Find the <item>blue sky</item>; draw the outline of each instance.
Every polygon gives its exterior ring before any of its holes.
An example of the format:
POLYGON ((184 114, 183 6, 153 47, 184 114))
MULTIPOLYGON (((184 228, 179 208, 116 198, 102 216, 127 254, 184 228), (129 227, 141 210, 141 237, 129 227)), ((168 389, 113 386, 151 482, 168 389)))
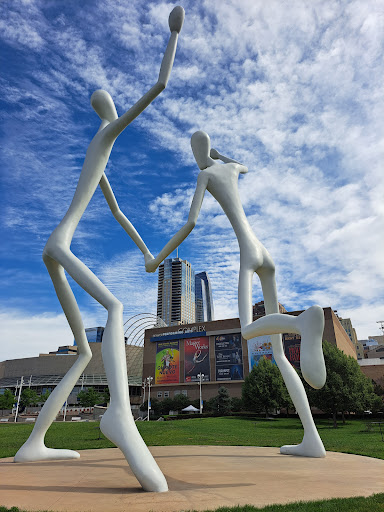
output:
MULTIPOLYGON (((339 315, 351 318, 359 338, 381 334, 375 321, 384 320, 383 163, 384 120, 383 80, 384 6, 376 0, 338 1, 184 0, 186 16, 168 88, 117 139, 106 172, 121 208, 156 255, 171 235, 185 223, 198 172, 190 149, 189 138, 198 128, 210 133, 213 148, 248 165, 250 172, 240 179, 240 194, 250 223, 276 262, 279 299, 289 310, 303 309, 315 303, 338 310, 339 315)), ((1 330, 0 359, 37 355, 73 340, 40 255, 46 241, 69 207, 89 142, 98 128, 99 120, 88 102, 93 90, 104 87, 113 96, 120 116, 156 82, 162 55, 169 37, 168 16, 175 3, 116 0, 86 1, 13 0, 0 2, 1 116, 1 281, 0 310, 1 330)), ((72 248, 124 304, 125 319, 139 312, 156 312, 157 274, 145 274, 142 255, 114 219, 99 189, 77 229, 72 248)), ((232 229, 216 202, 206 193, 198 224, 188 240, 181 245, 179 256, 190 261, 196 271, 207 270, 211 278, 217 319, 237 316, 237 276, 240 256, 232 229)), ((87 327, 105 324, 105 310, 71 281, 87 327)), ((254 301, 263 299, 255 277, 254 301)))

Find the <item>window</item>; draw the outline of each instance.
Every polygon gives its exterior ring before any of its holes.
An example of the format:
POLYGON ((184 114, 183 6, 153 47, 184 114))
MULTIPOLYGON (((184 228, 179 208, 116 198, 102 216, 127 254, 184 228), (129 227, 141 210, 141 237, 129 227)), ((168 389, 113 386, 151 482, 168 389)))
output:
POLYGON ((163 393, 160 391, 158 391, 157 394, 157 398, 162 398, 163 393))
POLYGON ((174 392, 174 396, 180 395, 181 391, 180 393, 180 390, 175 390, 174 392))
POLYGON ((164 391, 164 398, 169 398, 170 394, 169 391, 164 391))
POLYGON ((187 390, 182 390, 182 394, 185 396, 187 396, 188 395, 187 390))

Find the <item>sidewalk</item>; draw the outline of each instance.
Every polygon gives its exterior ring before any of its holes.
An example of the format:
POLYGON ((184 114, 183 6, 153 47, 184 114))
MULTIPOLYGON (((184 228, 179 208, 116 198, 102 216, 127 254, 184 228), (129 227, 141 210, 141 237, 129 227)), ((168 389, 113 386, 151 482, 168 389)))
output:
POLYGON ((261 507, 268 504, 339 497, 366 496, 383 491, 384 461, 367 457, 331 452, 323 459, 315 459, 280 455, 279 448, 200 446, 170 446, 150 448, 167 479, 170 491, 166 493, 149 493, 142 491, 120 451, 116 449, 85 450, 80 452, 81 459, 69 461, 53 461, 16 464, 9 458, 0 460, 0 504, 7 507, 16 506, 29 511, 46 510, 80 512, 90 511, 95 512, 177 512, 191 509, 204 510, 227 506, 250 504, 261 507))

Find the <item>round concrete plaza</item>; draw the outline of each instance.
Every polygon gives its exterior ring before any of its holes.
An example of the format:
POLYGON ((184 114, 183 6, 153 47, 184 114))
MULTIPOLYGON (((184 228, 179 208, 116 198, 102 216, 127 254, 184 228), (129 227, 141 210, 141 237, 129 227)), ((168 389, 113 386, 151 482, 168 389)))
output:
POLYGON ((0 505, 8 507, 15 506, 32 511, 43 510, 66 511, 120 512, 129 510, 131 512, 199 510, 214 509, 219 507, 249 504, 261 507, 273 503, 285 503, 303 500, 316 500, 337 497, 368 496, 383 490, 384 460, 340 453, 328 452, 325 459, 316 459, 281 455, 278 448, 209 446, 163 446, 150 449, 167 479, 170 491, 166 493, 150 493, 142 491, 120 451, 116 449, 82 450, 80 459, 68 461, 52 461, 14 464, 11 458, 0 460, 0 505))

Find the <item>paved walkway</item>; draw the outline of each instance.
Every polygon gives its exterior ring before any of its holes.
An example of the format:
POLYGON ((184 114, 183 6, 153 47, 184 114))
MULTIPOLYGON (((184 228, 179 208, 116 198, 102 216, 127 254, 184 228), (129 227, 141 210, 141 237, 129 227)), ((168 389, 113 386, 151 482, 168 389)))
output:
POLYGON ((29 511, 46 510, 80 512, 90 511, 95 512, 177 512, 190 509, 203 510, 226 506, 250 504, 261 507, 268 504, 321 499, 335 497, 366 496, 383 491, 384 460, 331 452, 323 460, 280 455, 278 448, 200 446, 171 446, 150 448, 167 479, 170 491, 166 493, 149 493, 142 491, 121 453, 118 449, 83 450, 79 460, 24 463, 14 464, 10 458, 0 460, 0 504, 7 507, 16 506, 29 511))

